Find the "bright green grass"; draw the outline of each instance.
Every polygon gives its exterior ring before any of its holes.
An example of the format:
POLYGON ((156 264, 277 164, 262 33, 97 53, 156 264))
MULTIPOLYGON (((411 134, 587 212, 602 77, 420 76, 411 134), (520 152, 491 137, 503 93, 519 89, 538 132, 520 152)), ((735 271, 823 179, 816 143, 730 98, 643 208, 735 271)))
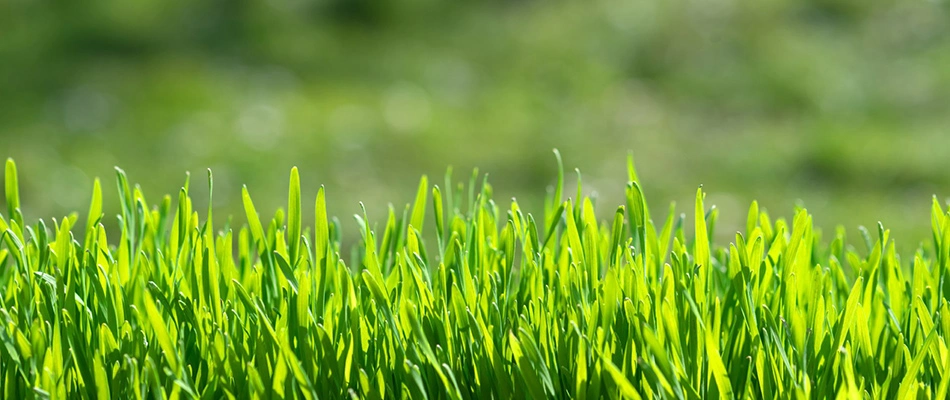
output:
POLYGON ((946 398, 950 374, 947 265, 950 254, 950 216, 933 201, 934 246, 922 246, 910 261, 899 258, 886 230, 864 235, 853 248, 840 232, 824 241, 805 210, 798 209, 792 222, 773 220, 753 202, 746 229, 729 245, 710 244, 718 212, 705 206, 701 188, 696 195, 696 221, 687 221, 671 207, 659 224, 652 221, 631 161, 626 205, 597 215, 589 198, 564 199, 562 173, 539 216, 493 201, 491 186, 475 172, 467 185, 454 185, 447 173, 444 191, 422 179, 415 202, 376 225, 364 214, 355 217, 364 239, 353 250, 340 247, 339 221, 327 217, 324 190, 316 197, 314 225, 304 228, 301 195, 297 169, 291 170, 288 207, 262 222, 246 189, 243 198, 249 225, 236 228, 214 221, 211 210, 192 210, 187 181, 175 200, 167 196, 153 207, 118 169, 121 236, 105 237, 99 181, 95 183, 88 217, 79 224, 77 216, 26 225, 20 212, 15 165, 8 160, 5 174, 6 216, 0 219, 0 322, 0 385, 4 398, 122 397, 281 398, 410 398, 419 399, 602 398, 946 398))

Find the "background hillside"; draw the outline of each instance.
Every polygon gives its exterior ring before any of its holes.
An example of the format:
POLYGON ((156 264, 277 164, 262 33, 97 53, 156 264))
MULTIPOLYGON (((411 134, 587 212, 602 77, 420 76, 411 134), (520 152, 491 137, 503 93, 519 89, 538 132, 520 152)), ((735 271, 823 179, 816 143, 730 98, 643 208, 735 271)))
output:
MULTIPOLYGON (((193 197, 203 199, 205 167, 215 170, 215 198, 222 210, 241 217, 239 185, 246 182, 260 208, 269 210, 286 203, 286 173, 293 164, 301 168, 305 198, 312 199, 320 183, 327 186, 331 213, 344 217, 358 211, 357 200, 366 202, 372 218, 382 218, 386 202, 409 203, 421 173, 440 183, 445 166, 454 165, 457 179, 467 179, 473 166, 489 174, 499 198, 515 197, 540 212, 540 196, 555 179, 554 147, 561 149, 567 168, 581 168, 587 189, 599 192, 604 214, 619 202, 625 179, 624 156, 632 150, 655 212, 674 199, 687 211, 696 186, 703 184, 724 217, 717 233, 730 238, 753 198, 776 215, 790 216, 798 198, 826 229, 839 222, 850 229, 883 221, 905 245, 930 238, 929 196, 950 197, 950 5, 947 1, 771 0, 578 1, 292 0, 94 0, 84 2, 9 0, 0 2, 0 156, 17 159, 27 217, 55 217, 87 206, 93 176, 103 177, 106 190, 114 190, 112 166, 121 165, 153 201, 178 190, 188 169, 194 174, 193 197)), ((117 206, 106 202, 107 213, 115 215, 117 206)))

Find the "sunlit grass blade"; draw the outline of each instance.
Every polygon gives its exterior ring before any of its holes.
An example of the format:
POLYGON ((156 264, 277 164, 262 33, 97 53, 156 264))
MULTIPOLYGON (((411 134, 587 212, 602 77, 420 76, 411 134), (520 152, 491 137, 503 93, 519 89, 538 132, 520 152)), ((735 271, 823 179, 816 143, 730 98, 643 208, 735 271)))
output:
POLYGON ((410 225, 421 233, 423 230, 423 225, 424 221, 428 190, 428 180, 426 176, 423 176, 420 181, 415 200, 413 204, 410 225))
POLYGON ((5 196, 8 215, 10 219, 17 222, 21 227, 25 224, 19 212, 20 206, 19 185, 16 165, 13 159, 7 158, 5 165, 5 196))
POLYGON ((179 370, 179 365, 178 356, 175 350, 175 345, 170 338, 168 329, 162 314, 155 305, 155 303, 148 291, 145 291, 143 301, 148 320, 160 348, 165 357, 165 359, 172 371, 177 374, 179 370))
POLYGON ((324 265, 321 261, 326 259, 328 249, 330 243, 329 230, 329 226, 326 207, 325 189, 322 185, 318 192, 315 204, 314 246, 317 265, 324 265))
POLYGON ((266 248, 267 244, 265 237, 263 228, 260 219, 249 194, 246 185, 242 189, 242 197, 247 219, 254 239, 260 245, 266 248))
POLYGON ((696 197, 695 218, 695 241, 694 245, 695 249, 695 263, 697 266, 696 274, 697 278, 696 300, 699 304, 701 308, 705 308, 707 293, 709 292, 708 281, 708 277, 710 273, 710 248, 705 216, 704 198, 704 194, 701 186, 697 191, 696 197))
POLYGON ((287 237, 291 267, 295 267, 299 257, 302 218, 301 215, 301 195, 299 174, 297 168, 293 167, 291 171, 288 199, 287 237))

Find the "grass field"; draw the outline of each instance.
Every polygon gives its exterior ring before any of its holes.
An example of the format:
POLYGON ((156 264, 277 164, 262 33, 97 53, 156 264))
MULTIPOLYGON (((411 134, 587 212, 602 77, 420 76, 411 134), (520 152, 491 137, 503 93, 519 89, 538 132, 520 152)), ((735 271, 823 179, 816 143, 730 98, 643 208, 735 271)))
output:
MULTIPOLYGON (((335 196, 321 187, 315 197, 303 197, 298 169, 291 169, 286 207, 262 216, 245 186, 241 197, 248 224, 233 225, 230 217, 194 207, 189 193, 205 179, 189 178, 176 196, 148 198, 117 168, 114 195, 105 195, 96 179, 88 211, 47 221, 24 221, 18 187, 31 176, 8 160, 5 171, 5 213, 0 220, 0 381, 4 398, 411 398, 415 399, 602 398, 946 398, 950 378, 948 261, 950 257, 950 214, 933 198, 930 240, 911 253, 898 254, 888 230, 881 226, 855 237, 818 229, 806 209, 796 208, 790 220, 772 218, 754 201, 732 241, 715 242, 719 214, 701 187, 687 207, 648 206, 644 194, 651 185, 640 181, 631 159, 627 166, 624 204, 595 207, 578 175, 577 194, 567 192, 559 154, 558 172, 541 210, 531 213, 499 193, 478 172, 463 180, 421 178, 414 201, 383 216, 360 214, 341 220, 327 215, 327 202, 335 196), (115 220, 102 212, 103 198, 114 196, 121 207, 116 235, 104 228, 115 220), (352 246, 341 244, 342 225, 357 226, 362 240, 352 246), (312 209, 313 221, 303 221, 303 209, 312 209), (700 217, 686 220, 682 208, 700 217)), ((212 197, 213 175, 209 170, 206 185, 212 197)))

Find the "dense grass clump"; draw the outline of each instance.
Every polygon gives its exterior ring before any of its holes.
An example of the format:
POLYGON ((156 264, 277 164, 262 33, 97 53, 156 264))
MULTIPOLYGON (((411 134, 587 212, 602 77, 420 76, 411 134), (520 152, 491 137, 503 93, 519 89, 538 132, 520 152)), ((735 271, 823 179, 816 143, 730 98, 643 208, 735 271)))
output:
POLYGON ((340 222, 327 216, 324 190, 317 194, 313 226, 304 228, 298 171, 291 170, 288 207, 262 222, 246 189, 243 194, 247 226, 215 225, 211 208, 203 215, 193 209, 187 180, 175 201, 167 196, 154 207, 117 169, 121 234, 108 238, 103 223, 100 183, 95 183, 88 217, 26 223, 21 214, 15 164, 8 160, 5 173, 6 215, 0 219, 0 385, 4 398, 384 398, 441 399, 584 398, 946 398, 950 373, 947 265, 950 258, 950 215, 933 201, 933 246, 921 246, 909 262, 902 262, 886 229, 864 234, 856 248, 847 243, 842 229, 824 241, 805 209, 797 209, 792 223, 772 219, 753 202, 745 231, 727 246, 710 243, 718 212, 705 207, 702 189, 696 193, 696 220, 688 222, 671 207, 660 225, 653 222, 631 161, 625 205, 597 216, 590 198, 563 199, 563 172, 539 217, 523 212, 515 201, 504 207, 494 201, 491 186, 475 172, 467 185, 454 185, 447 173, 444 191, 422 179, 415 202, 377 226, 364 214, 356 216, 363 238, 353 250, 340 247, 340 222))

